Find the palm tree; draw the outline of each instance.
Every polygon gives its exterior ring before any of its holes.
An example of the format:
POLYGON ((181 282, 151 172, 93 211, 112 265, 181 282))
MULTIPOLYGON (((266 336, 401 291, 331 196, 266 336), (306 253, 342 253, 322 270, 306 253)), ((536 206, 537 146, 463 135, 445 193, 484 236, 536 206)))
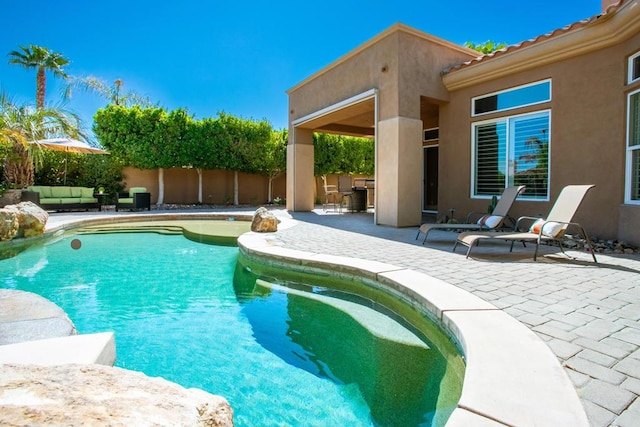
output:
POLYGON ((52 137, 65 137, 86 139, 80 128, 80 120, 78 116, 60 108, 44 108, 40 109, 25 105, 19 106, 0 93, 0 156, 3 166, 3 176, 5 184, 14 188, 24 188, 33 184, 34 174, 34 157, 37 165, 41 160, 39 148, 29 142, 52 137))
POLYGON ((21 51, 13 51, 9 53, 9 64, 13 64, 20 65, 28 69, 37 68, 36 82, 37 86, 36 93, 36 106, 39 110, 44 108, 46 85, 46 71, 50 71, 56 76, 67 79, 67 75, 62 68, 70 62, 59 53, 50 51, 48 48, 34 45, 27 46, 20 46, 21 51))
POLYGON ((110 85, 100 78, 90 76, 86 77, 71 77, 68 79, 69 83, 64 94, 64 98, 67 99, 71 97, 72 88, 76 87, 85 91, 93 92, 105 99, 110 103, 114 105, 122 105, 129 108, 133 105, 139 105, 143 107, 151 107, 153 104, 148 98, 137 94, 131 91, 125 93, 121 92, 124 85, 123 79, 116 79, 112 85, 110 85))

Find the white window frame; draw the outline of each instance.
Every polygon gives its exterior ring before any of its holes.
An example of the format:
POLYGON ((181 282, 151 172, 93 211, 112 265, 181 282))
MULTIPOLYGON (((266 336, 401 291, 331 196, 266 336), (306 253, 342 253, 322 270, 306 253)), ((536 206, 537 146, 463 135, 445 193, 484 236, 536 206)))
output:
POLYGON ((633 79, 634 71, 634 60, 639 57, 640 57, 640 51, 629 57, 628 61, 627 80, 627 84, 629 84, 640 81, 640 74, 639 72, 639 77, 635 79, 633 79))
POLYGON ((485 115, 497 113, 544 103, 552 101, 552 79, 545 79, 542 80, 498 91, 474 97, 471 100, 471 109, 472 117, 477 117, 485 115), (476 100, 509 92, 545 83, 549 82, 549 95, 548 99, 501 109, 497 109, 493 111, 480 113, 475 113, 475 109, 474 105, 476 100))
MULTIPOLYGON (((547 195, 543 198, 539 198, 527 197, 526 190, 519 198, 525 200, 535 202, 546 202, 550 201, 551 174, 551 166, 552 162, 551 155, 551 134, 552 120, 551 109, 545 109, 531 112, 507 116, 503 116, 471 123, 471 158, 470 199, 490 199, 494 196, 484 195, 475 195, 475 182, 477 161, 476 160, 476 148, 475 131, 476 127, 486 124, 500 122, 505 122, 522 117, 540 115, 547 113, 549 122, 549 128, 547 132, 548 144, 548 158, 547 195)), ((505 154, 506 158, 508 175, 507 180, 511 177, 512 170, 512 166, 508 164, 510 156, 511 142, 513 135, 508 135, 507 140, 507 145, 505 154)), ((505 183, 505 188, 507 187, 508 183, 505 183)))
POLYGON ((439 127, 435 127, 431 128, 423 129, 423 142, 439 141, 439 127), (434 138, 426 139, 425 137, 427 132, 432 131, 436 131, 434 130, 438 130, 438 137, 434 138))
POLYGON ((632 159, 634 151, 640 150, 640 145, 630 146, 631 130, 630 122, 631 108, 631 99, 633 95, 640 94, 640 89, 630 92, 627 96, 626 128, 626 155, 625 188, 625 204, 640 205, 640 199, 634 201, 631 196, 633 173, 633 166, 632 159))

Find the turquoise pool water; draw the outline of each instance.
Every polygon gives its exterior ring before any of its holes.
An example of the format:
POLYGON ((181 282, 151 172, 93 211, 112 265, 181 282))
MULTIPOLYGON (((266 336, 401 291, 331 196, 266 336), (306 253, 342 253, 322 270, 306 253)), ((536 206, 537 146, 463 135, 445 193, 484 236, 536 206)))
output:
POLYGON ((448 362, 460 363, 457 355, 442 355, 432 339, 425 336, 424 328, 413 326, 372 300, 347 290, 330 289, 323 283, 293 283, 258 275, 238 260, 238 248, 197 243, 178 235, 164 236, 152 232, 68 236, 50 244, 30 249, 16 257, 0 261, 0 286, 38 293, 58 304, 66 311, 80 333, 116 331, 117 366, 165 378, 187 387, 194 387, 225 396, 233 407, 236 426, 294 425, 349 426, 391 425, 442 425, 453 409, 459 396, 461 380, 448 362), (79 249, 73 249, 70 243, 75 237, 83 243, 79 249))

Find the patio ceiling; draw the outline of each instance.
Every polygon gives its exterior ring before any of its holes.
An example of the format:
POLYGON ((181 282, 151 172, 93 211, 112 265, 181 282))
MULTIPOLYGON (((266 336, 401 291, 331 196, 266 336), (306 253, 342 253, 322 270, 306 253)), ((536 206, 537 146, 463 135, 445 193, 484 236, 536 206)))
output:
POLYGON ((306 120, 298 126, 301 128, 310 129, 317 132, 362 137, 374 137, 375 129, 375 98, 370 98, 343 108, 331 110, 325 113, 306 120))

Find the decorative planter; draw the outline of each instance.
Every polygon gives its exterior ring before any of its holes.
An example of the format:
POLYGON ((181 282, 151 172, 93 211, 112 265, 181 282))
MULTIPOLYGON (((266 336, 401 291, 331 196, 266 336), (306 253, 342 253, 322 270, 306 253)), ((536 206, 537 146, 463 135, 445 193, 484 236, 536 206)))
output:
POLYGON ((4 192, 0 197, 0 208, 8 205, 14 205, 20 203, 21 199, 22 189, 9 189, 4 192))

